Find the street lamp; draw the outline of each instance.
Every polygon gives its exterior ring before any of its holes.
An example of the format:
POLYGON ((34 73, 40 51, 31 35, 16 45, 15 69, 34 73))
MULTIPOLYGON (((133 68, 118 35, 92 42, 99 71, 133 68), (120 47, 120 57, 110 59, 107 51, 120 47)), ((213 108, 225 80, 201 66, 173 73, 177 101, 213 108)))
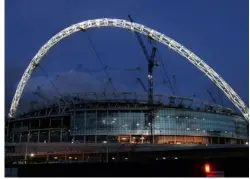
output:
POLYGON ((30 156, 33 157, 36 155, 33 153, 31 153, 30 156))

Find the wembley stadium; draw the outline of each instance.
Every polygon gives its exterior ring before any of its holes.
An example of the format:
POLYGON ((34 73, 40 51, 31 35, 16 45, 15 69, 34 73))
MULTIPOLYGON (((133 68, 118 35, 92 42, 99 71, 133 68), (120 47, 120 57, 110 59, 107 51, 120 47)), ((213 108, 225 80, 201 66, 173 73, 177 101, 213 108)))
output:
POLYGON ((82 160, 82 154, 85 153, 85 159, 94 153, 107 153, 105 145, 109 145, 109 153, 114 153, 119 152, 121 146, 131 151, 135 146, 137 151, 144 150, 161 150, 156 147, 167 145, 176 145, 183 146, 182 144, 193 146, 199 144, 209 145, 212 144, 245 144, 248 140, 248 124, 244 118, 239 114, 235 113, 231 109, 216 105, 212 105, 192 98, 176 97, 164 95, 155 95, 155 103, 149 106, 147 100, 137 94, 123 92, 119 94, 97 94, 93 93, 73 96, 68 96, 61 100, 61 104, 55 104, 43 109, 32 111, 12 120, 9 120, 6 126, 6 146, 9 154, 13 157, 23 159, 25 155, 34 155, 39 156, 45 159, 50 156, 54 159, 64 159, 67 153, 67 157, 77 156, 76 159, 82 160), (153 112, 153 125, 151 125, 148 115, 153 112), (148 146, 155 146, 156 148, 149 149, 148 146))
MULTIPOLYGON (((224 149, 232 146, 236 148, 248 145, 249 138, 248 108, 233 89, 208 65, 192 52, 180 44, 161 33, 140 24, 118 19, 106 19, 90 20, 75 24, 63 30, 50 39, 38 52, 34 57, 25 71, 17 88, 11 104, 9 115, 5 121, 5 153, 6 161, 15 162, 31 161, 36 162, 53 161, 93 161, 133 160, 132 153, 146 153, 155 154, 152 159, 166 159, 166 155, 157 155, 159 151, 168 151, 168 156, 177 159, 176 153, 171 155, 171 151, 184 151, 188 148, 192 150, 218 148, 224 149), (57 96, 56 100, 52 100, 44 106, 34 107, 26 113, 18 113, 19 101, 27 82, 35 68, 41 68, 40 62, 42 58, 50 48, 64 38, 75 32, 101 26, 110 26, 128 29, 145 35, 165 45, 187 59, 202 72, 223 92, 239 111, 234 110, 225 106, 207 102, 194 97, 185 97, 173 95, 153 93, 153 69, 156 65, 154 57, 157 48, 153 47, 151 56, 148 60, 148 71, 147 76, 148 88, 138 79, 146 93, 119 91, 109 93, 105 92, 77 93, 57 96)), ((197 156, 193 153, 192 157, 197 156)))

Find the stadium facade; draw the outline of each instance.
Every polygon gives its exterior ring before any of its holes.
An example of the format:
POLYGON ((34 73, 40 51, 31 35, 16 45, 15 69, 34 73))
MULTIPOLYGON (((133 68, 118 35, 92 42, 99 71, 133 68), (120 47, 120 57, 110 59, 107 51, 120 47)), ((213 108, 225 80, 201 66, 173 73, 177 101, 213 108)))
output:
MULTIPOLYGON (((108 94, 85 93, 84 95, 66 96, 60 99, 55 103, 42 108, 32 109, 30 112, 20 115, 14 119, 9 119, 6 123, 5 137, 6 141, 6 153, 13 156, 18 156, 22 158, 26 155, 33 153, 44 155, 52 151, 59 154, 62 149, 69 148, 73 146, 95 145, 104 146, 104 144, 117 145, 123 144, 134 145, 144 144, 155 146, 162 144, 180 144, 184 145, 197 144, 245 144, 248 140, 248 123, 243 116, 234 112, 230 109, 217 105, 212 105, 196 99, 163 95, 155 95, 154 105, 149 105, 146 98, 135 93, 123 93, 106 95, 108 94), (153 126, 148 120, 149 111, 153 111, 154 115, 153 126), (150 137, 153 137, 153 145, 150 141, 150 137), (56 150, 59 145, 61 149, 56 150), (153 130, 151 134, 151 124, 153 130), (54 146, 48 150, 49 146, 54 146)), ((77 151, 77 147, 73 147, 73 149, 77 151)))

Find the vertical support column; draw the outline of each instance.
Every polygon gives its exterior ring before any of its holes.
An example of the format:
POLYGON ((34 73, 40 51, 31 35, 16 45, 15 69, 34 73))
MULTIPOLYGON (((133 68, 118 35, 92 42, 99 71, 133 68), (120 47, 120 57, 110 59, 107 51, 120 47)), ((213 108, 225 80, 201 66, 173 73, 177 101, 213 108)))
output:
POLYGON ((12 133, 12 143, 14 143, 14 133, 12 133))

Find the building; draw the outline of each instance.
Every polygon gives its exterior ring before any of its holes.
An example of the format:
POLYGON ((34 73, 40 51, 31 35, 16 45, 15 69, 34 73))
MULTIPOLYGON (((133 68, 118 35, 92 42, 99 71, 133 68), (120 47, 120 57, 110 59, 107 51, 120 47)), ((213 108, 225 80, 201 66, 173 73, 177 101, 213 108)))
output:
POLYGON ((106 145, 111 145, 109 153, 112 153, 112 146, 116 152, 122 144, 132 147, 136 145, 141 147, 146 146, 159 146, 159 144, 166 144, 166 146, 177 144, 182 145, 215 144, 245 144, 248 140, 248 122, 239 114, 228 108, 217 105, 212 105, 196 99, 181 97, 175 97, 164 95, 154 95, 154 104, 149 106, 147 100, 147 96, 134 93, 105 94, 87 93, 82 95, 66 96, 46 107, 38 109, 32 109, 30 112, 20 115, 14 119, 9 119, 6 123, 6 152, 7 156, 26 158, 30 155, 42 156, 48 159, 52 154, 56 160, 63 154, 63 157, 68 156, 72 153, 81 153, 86 149, 88 153, 101 151, 105 153, 107 149, 102 147, 106 145), (152 125, 148 119, 151 110, 154 114, 152 125), (149 143, 152 136, 154 143, 149 143))

